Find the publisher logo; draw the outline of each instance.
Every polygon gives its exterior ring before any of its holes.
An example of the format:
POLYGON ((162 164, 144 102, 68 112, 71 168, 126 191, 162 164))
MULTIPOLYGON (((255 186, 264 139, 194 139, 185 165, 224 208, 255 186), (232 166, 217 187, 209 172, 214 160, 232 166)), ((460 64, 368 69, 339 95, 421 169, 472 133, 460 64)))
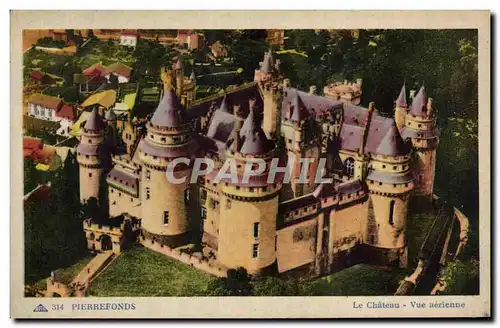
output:
POLYGON ((46 308, 41 304, 37 305, 34 309, 33 312, 48 312, 47 308, 46 308))

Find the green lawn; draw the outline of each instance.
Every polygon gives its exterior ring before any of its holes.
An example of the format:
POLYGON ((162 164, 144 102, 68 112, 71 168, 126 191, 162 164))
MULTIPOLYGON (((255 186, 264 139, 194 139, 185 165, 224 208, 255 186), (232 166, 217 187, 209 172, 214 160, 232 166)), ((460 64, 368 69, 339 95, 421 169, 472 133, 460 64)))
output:
MULTIPOLYGON (((92 260, 93 256, 89 256, 80 260, 71 266, 66 268, 58 269, 57 271, 59 274, 62 283, 69 284, 88 263, 92 260)), ((46 289, 46 278, 37 281, 34 286, 39 289, 46 289)))
POLYGON ((169 258, 163 255, 142 247, 136 247, 123 253, 99 276, 94 280, 88 292, 89 296, 107 297, 116 296, 202 296, 207 294, 207 287, 211 280, 216 279, 187 265, 169 258))
POLYGON ((388 270, 363 264, 359 264, 328 276, 308 282, 302 283, 301 290, 301 294, 313 296, 358 296, 381 295, 392 295, 396 290, 400 282, 406 275, 406 270, 388 270))

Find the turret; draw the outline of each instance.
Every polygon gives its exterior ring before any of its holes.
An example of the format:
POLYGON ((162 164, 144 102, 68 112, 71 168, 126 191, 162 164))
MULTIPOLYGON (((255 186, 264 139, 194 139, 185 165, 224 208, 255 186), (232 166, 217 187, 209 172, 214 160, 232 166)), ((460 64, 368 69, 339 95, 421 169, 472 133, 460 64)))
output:
POLYGON ((255 70, 254 81, 258 82, 260 88, 263 95, 264 104, 263 123, 263 129, 270 139, 278 140, 280 135, 280 123, 281 115, 280 111, 281 95, 283 88, 282 78, 279 73, 279 60, 275 60, 271 49, 265 55, 263 60, 260 64, 260 69, 255 70))
POLYGON ((171 88, 166 90, 161 101, 147 126, 147 136, 139 142, 139 157, 143 164, 141 183, 142 225, 143 233, 163 243, 173 247, 184 243, 189 239, 188 228, 188 212, 190 201, 190 188, 189 184, 192 167, 192 160, 199 148, 194 136, 191 124, 185 120, 184 108, 181 104, 175 92, 171 88), (169 164, 178 158, 188 159, 188 163, 177 164, 172 173, 174 178, 179 179, 186 177, 184 182, 175 181, 167 176, 167 168, 169 164))
POLYGON ((439 131, 436 124, 437 115, 432 105, 432 99, 428 98, 423 85, 413 99, 408 114, 406 115, 405 126, 402 132, 403 138, 410 138, 416 155, 412 164, 414 167, 414 174, 415 188, 416 192, 432 198, 435 172, 436 152, 439 140, 439 131))
POLYGON ((407 113, 407 109, 406 92, 405 83, 402 88, 398 97, 395 102, 395 110, 394 115, 397 127, 400 129, 405 125, 405 120, 407 113))
POLYGON ((410 167, 410 154, 411 146, 408 142, 404 142, 400 134, 395 121, 392 124, 386 132, 376 150, 370 154, 370 169, 365 180, 370 192, 370 214, 368 220, 367 243, 377 247, 391 250, 394 263, 402 266, 406 266, 406 229, 409 195, 413 188, 413 179, 410 167))
POLYGON ((185 105, 183 99, 184 75, 183 64, 180 58, 179 57, 173 67, 173 71, 176 83, 175 84, 176 94, 179 99, 181 99, 181 104, 185 105))
POLYGON ((226 154, 227 158, 236 162, 238 167, 237 182, 229 179, 219 182, 220 188, 220 211, 218 245, 218 260, 224 265, 230 268, 245 267, 249 273, 254 274, 274 267, 276 260, 276 219, 278 212, 278 200, 282 182, 278 175, 274 181, 268 182, 269 169, 272 158, 276 157, 276 150, 274 142, 268 139, 258 121, 255 108, 250 104, 250 113, 240 130, 238 139, 234 139, 226 154), (244 178, 244 170, 246 165, 252 165, 254 159, 262 159, 267 165, 262 173, 249 177, 247 182, 244 178))
POLYGON ((99 201, 101 194, 103 179, 103 175, 110 165, 110 156, 108 148, 105 142, 105 133, 106 125, 102 120, 98 113, 97 109, 93 109, 81 132, 81 137, 79 145, 77 147, 77 158, 80 168, 80 199, 82 203, 86 203, 89 198, 95 198, 99 201))

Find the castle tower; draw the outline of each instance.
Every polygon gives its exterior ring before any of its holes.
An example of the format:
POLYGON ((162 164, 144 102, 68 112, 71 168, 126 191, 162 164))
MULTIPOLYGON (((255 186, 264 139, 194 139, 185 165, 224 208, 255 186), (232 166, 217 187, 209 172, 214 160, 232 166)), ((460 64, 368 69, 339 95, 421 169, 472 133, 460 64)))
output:
POLYGON ((77 147, 77 160, 79 164, 80 184, 80 199, 82 203, 86 203, 88 199, 93 197, 99 200, 100 196, 100 190, 103 179, 103 174, 110 164, 108 148, 105 141, 105 133, 106 125, 102 120, 98 113, 97 109, 93 109, 81 132, 81 137, 79 145, 77 147))
POLYGON ((405 124, 405 119, 407 114, 407 110, 406 91, 405 84, 404 84, 396 101, 395 102, 395 111, 394 116, 398 129, 401 129, 405 124))
POLYGON ((361 137, 361 143, 357 154, 354 159, 354 179, 364 180, 367 174, 368 168, 369 156, 365 152, 365 147, 367 142, 368 134, 370 130, 370 127, 373 115, 375 111, 375 106, 374 102, 369 102, 368 113, 363 129, 361 137))
POLYGON ((406 116, 405 125, 403 136, 410 138, 413 146, 415 155, 413 161, 415 188, 417 192, 426 196, 432 197, 435 172, 436 158, 436 152, 439 140, 439 133, 436 123, 437 116, 432 106, 432 99, 427 97, 424 86, 423 85, 412 101, 409 112, 406 116))
POLYGON ((263 98, 264 105, 263 122, 263 131, 272 139, 277 140, 280 138, 281 104, 281 95, 283 88, 282 78, 280 77, 279 70, 279 60, 275 60, 271 50, 265 54, 263 62, 260 63, 260 69, 255 70, 254 81, 258 82, 263 98))
POLYGON ((405 143, 401 137, 395 121, 385 134, 375 153, 371 153, 370 163, 371 168, 365 180, 370 192, 370 202, 371 212, 368 224, 367 243, 377 247, 392 250, 393 260, 399 259, 399 265, 404 266, 406 262, 405 256, 406 252, 406 236, 405 238, 408 203, 410 193, 413 188, 413 178, 410 167, 411 157, 411 143, 405 143))
POLYGON ((183 63, 182 62, 180 58, 179 57, 173 67, 173 72, 175 79, 175 86, 177 97, 181 100, 181 104, 185 107, 185 99, 183 99, 184 77, 183 63))
POLYGON ((163 97, 147 126, 147 135, 139 142, 139 157, 143 165, 141 180, 142 228, 144 234, 172 247, 185 243, 188 238, 188 211, 190 199, 190 191, 189 184, 192 167, 192 161, 198 148, 190 123, 185 121, 184 114, 184 109, 172 88, 168 88, 164 93, 163 97), (179 179, 186 176, 185 182, 179 183, 167 177, 167 165, 177 158, 185 158, 189 162, 176 165, 172 173, 174 178, 179 179))
POLYGON ((281 176, 277 175, 273 182, 267 183, 271 159, 276 156, 275 144, 267 138, 257 119, 253 108, 251 112, 241 127, 237 126, 235 130, 238 135, 234 137, 232 142, 225 155, 237 163, 238 171, 237 183, 228 179, 220 182, 220 213, 218 245, 218 259, 221 263, 230 268, 245 267, 249 273, 254 274, 273 267, 276 261, 276 219, 278 212, 278 200, 282 182, 281 176), (245 165, 256 158, 266 161, 266 168, 263 173, 256 176, 250 176, 246 183, 243 179, 243 172, 245 165))
POLYGON ((105 112, 104 118, 108 128, 107 133, 107 138, 111 147, 117 147, 119 142, 119 134, 117 126, 117 116, 114 112, 112 108, 109 109, 109 110, 105 112))
POLYGON ((315 178, 321 152, 321 146, 319 136, 319 132, 314 118, 306 108, 298 93, 295 93, 294 97, 285 105, 281 131, 284 138, 288 161, 293 161, 292 171, 290 177, 290 186, 294 197, 299 197, 314 191, 316 187, 315 178), (300 159, 306 159, 310 160, 306 175, 304 177, 309 181, 306 183, 300 179, 304 164, 300 159))

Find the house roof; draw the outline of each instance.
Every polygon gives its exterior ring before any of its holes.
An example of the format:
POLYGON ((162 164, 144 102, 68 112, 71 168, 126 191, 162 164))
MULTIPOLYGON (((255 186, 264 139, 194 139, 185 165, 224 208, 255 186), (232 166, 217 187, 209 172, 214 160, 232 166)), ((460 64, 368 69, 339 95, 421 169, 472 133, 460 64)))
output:
POLYGON ((99 92, 92 95, 87 98, 81 105, 83 108, 95 105, 100 105, 106 108, 110 108, 115 104, 116 100, 116 91, 114 90, 107 90, 105 91, 99 92))
POLYGON ((55 110, 57 110, 63 101, 59 98, 51 96, 40 94, 36 94, 32 96, 28 102, 30 103, 39 105, 48 108, 55 110))
POLYGON ((42 149, 43 147, 43 142, 41 139, 37 138, 27 137, 23 137, 23 149, 33 151, 37 149, 42 149))
POLYGON ((60 117, 68 119, 73 121, 75 118, 75 109, 74 107, 69 105, 63 104, 60 109, 54 114, 58 117, 60 117))
POLYGON ((96 63, 87 68, 82 71, 83 75, 89 76, 96 75, 101 76, 106 74, 102 74, 105 73, 107 69, 106 66, 102 65, 102 63, 96 63))
POLYGON ((184 123, 184 109, 179 100, 174 90, 170 88, 170 90, 165 91, 163 97, 153 115, 151 121, 153 125, 165 127, 178 127, 184 123))
POLYGON ((126 65, 119 62, 117 62, 107 66, 106 73, 106 75, 110 73, 114 73, 121 76, 128 78, 132 75, 131 74, 132 68, 126 65))

